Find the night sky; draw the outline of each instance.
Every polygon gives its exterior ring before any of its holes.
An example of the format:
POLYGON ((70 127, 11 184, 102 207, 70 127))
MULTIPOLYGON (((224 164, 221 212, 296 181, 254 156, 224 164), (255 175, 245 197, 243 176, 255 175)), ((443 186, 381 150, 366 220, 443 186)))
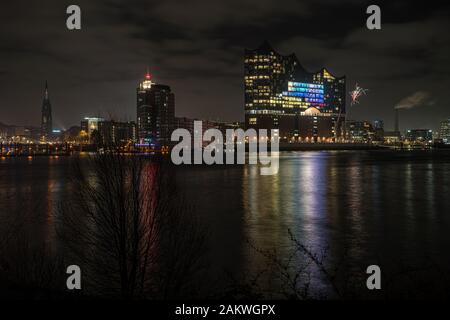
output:
POLYGON ((314 72, 325 65, 334 75, 347 75, 347 92, 357 83, 369 90, 358 105, 350 107, 349 118, 364 120, 384 119, 387 130, 393 127, 394 108, 401 100, 410 102, 420 96, 417 106, 401 111, 400 128, 436 128, 441 120, 450 117, 450 6, 426 1, 415 7, 408 1, 381 2, 314 0, 240 0, 214 1, 210 0, 182 1, 107 0, 103 1, 19 0, 1 1, 0 9, 0 123, 39 126, 44 83, 48 79, 53 110, 54 127, 64 128, 78 124, 83 116, 102 116, 125 120, 135 120, 136 85, 143 76, 148 66, 155 82, 170 85, 176 96, 176 115, 215 120, 234 121, 243 120, 243 48, 255 48, 266 38, 279 53, 286 54, 295 52, 305 68, 314 72), (69 32, 66 27, 66 7, 71 4, 80 5, 82 12, 82 30, 69 32), (369 4, 379 4, 382 12, 382 30, 369 31, 366 27, 366 9, 369 4))

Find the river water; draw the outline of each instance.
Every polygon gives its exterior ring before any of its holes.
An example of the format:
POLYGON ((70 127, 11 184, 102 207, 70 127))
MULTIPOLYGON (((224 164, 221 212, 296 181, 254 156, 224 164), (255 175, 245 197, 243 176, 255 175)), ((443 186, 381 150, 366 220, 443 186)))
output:
MULTIPOLYGON (((257 165, 189 166, 177 167, 177 183, 209 229, 208 243, 211 266, 210 279, 220 278, 223 272, 241 276, 254 275, 268 264, 255 248, 265 251, 275 250, 278 257, 287 260, 294 245, 287 231, 312 252, 323 257, 324 264, 330 271, 342 263, 348 280, 366 278, 365 269, 372 264, 380 265, 383 274, 383 285, 387 285, 399 278, 411 276, 413 280, 402 280, 400 286, 409 286, 392 291, 395 297, 412 295, 439 296, 442 291, 433 292, 438 283, 444 291, 450 289, 443 280, 450 265, 450 151, 328 151, 282 152, 280 156, 280 168, 277 175, 261 176, 257 165)), ((39 219, 29 219, 28 230, 30 237, 51 242, 53 238, 52 225, 58 203, 70 197, 70 180, 68 175, 71 159, 67 157, 0 158, 0 218, 10 222, 31 214, 39 219)), ((317 288, 327 287, 317 274, 311 284, 317 288)), ((302 263, 294 259, 293 265, 302 263)), ((5 222, 1 229, 9 227, 5 222)))

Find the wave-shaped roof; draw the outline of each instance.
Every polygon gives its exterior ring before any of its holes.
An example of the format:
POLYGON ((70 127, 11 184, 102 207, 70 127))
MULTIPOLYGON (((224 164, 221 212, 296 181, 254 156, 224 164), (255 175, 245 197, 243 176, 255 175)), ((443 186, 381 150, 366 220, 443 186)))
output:
POLYGON ((270 54, 271 52, 286 59, 291 59, 296 62, 296 73, 307 73, 311 75, 320 73, 323 74, 326 72, 336 79, 340 79, 345 78, 345 74, 344 76, 337 76, 324 67, 315 72, 311 72, 307 70, 307 69, 303 67, 295 53, 292 53, 288 55, 284 55, 279 53, 278 51, 274 50, 270 43, 266 40, 264 40, 261 44, 260 46, 255 49, 245 49, 246 53, 249 52, 257 52, 261 54, 270 54))

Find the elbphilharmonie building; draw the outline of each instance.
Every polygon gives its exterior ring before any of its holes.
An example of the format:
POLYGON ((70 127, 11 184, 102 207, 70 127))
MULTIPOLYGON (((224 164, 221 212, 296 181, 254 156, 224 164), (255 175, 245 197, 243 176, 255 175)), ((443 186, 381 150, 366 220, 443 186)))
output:
POLYGON ((345 117, 345 106, 346 84, 345 76, 337 77, 324 68, 314 72, 307 71, 300 63, 295 54, 287 55, 281 55, 272 48, 268 42, 264 42, 255 50, 245 50, 245 118, 246 128, 263 129, 274 129, 278 130, 280 138, 287 141, 307 141, 311 142, 322 141, 334 141, 342 135, 342 130, 345 117))

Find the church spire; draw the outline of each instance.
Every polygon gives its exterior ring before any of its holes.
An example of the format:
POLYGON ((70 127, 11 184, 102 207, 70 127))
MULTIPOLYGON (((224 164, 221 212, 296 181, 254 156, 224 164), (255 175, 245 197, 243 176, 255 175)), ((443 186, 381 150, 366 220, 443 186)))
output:
POLYGON ((41 113, 41 139, 44 141, 48 141, 49 138, 51 138, 53 126, 52 128, 52 110, 50 101, 49 96, 48 86, 48 82, 46 81, 45 83, 44 96, 41 113))
POLYGON ((45 83, 44 98, 44 99, 48 100, 49 99, 48 88, 48 83, 46 79, 45 83))

